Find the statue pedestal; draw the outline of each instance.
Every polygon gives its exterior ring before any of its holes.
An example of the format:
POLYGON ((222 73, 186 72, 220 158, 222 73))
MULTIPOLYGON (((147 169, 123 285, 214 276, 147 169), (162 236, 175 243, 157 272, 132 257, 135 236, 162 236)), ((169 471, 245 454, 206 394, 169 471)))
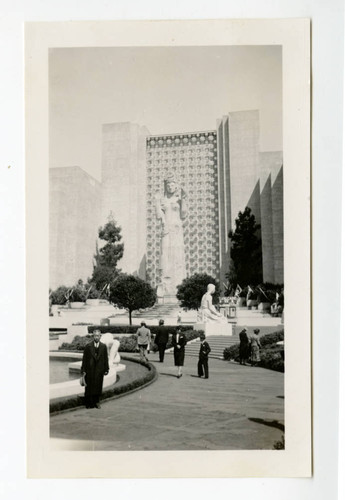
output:
POLYGON ((194 330, 203 330, 206 336, 219 335, 223 335, 232 336, 233 334, 233 324, 229 323, 206 322, 202 322, 198 323, 195 323, 193 327, 194 330))

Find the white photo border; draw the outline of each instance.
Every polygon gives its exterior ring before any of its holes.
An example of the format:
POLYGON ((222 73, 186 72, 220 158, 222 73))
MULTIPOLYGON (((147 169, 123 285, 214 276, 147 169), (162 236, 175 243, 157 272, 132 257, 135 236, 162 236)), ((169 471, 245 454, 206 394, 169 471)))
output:
POLYGON ((27 23, 25 29, 26 95, 26 217, 27 236, 27 452, 29 477, 43 478, 110 477, 152 477, 152 470, 160 477, 167 477, 164 464, 169 463, 169 477, 311 477, 311 332, 310 235, 310 21, 306 19, 282 19, 276 20, 135 21, 66 22, 56 23, 27 23), (48 236, 49 232, 48 203, 48 49, 54 47, 172 46, 194 46, 199 45, 281 45, 283 49, 283 143, 284 165, 284 269, 286 352, 285 393, 285 450, 149 452, 90 452, 52 451, 49 444, 48 327, 48 236))

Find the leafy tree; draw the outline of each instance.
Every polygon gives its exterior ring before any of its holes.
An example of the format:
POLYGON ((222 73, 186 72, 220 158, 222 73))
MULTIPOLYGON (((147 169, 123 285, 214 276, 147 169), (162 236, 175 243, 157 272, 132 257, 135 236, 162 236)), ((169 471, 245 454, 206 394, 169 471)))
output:
POLYGON ((93 271, 92 276, 89 282, 91 286, 93 283, 96 288, 100 292, 119 275, 119 270, 106 266, 96 266, 93 271))
POLYGON ((117 267, 118 261, 123 257, 124 245, 121 241, 121 227, 117 225, 111 213, 105 226, 99 228, 98 235, 100 239, 106 242, 104 246, 99 250, 96 244, 95 264, 90 283, 94 283, 97 289, 101 290, 108 284, 114 280, 118 275, 120 271, 117 267))
POLYGON ((178 291, 176 297, 180 302, 182 307, 186 309, 190 309, 199 310, 200 304, 202 297, 207 290, 207 285, 212 283, 216 286, 215 292, 213 295, 213 303, 216 304, 219 302, 219 296, 220 290, 219 283, 211 276, 205 273, 197 273, 184 279, 181 285, 177 287, 178 291))
POLYGON ((262 282, 262 254, 261 239, 259 235, 260 225, 256 223, 255 217, 250 208, 246 207, 244 211, 239 213, 235 221, 236 227, 234 231, 231 230, 228 235, 231 241, 231 248, 230 252, 231 262, 229 272, 227 276, 232 286, 239 284, 243 287, 249 284, 255 285, 262 282))
POLYGON ((109 296, 110 302, 118 307, 127 309, 129 314, 129 324, 132 325, 132 312, 141 308, 147 308, 152 306, 155 304, 157 296, 155 290, 145 281, 137 277, 123 273, 118 276, 110 285, 110 291, 109 296))

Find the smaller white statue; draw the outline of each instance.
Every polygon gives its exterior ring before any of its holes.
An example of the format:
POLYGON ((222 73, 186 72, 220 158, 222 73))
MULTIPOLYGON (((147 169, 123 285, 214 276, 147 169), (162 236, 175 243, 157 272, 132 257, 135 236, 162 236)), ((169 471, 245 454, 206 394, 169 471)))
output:
POLYGON ((207 322, 227 323, 227 319, 220 313, 216 309, 213 305, 212 300, 212 296, 215 291, 215 284, 208 284, 207 288, 207 292, 202 296, 199 312, 199 321, 206 323, 207 322))
POLYGON ((101 341, 101 342, 105 344, 107 346, 109 365, 110 368, 113 364, 119 364, 121 359, 119 354, 118 351, 120 344, 118 340, 113 338, 113 334, 109 333, 102 334, 101 341))

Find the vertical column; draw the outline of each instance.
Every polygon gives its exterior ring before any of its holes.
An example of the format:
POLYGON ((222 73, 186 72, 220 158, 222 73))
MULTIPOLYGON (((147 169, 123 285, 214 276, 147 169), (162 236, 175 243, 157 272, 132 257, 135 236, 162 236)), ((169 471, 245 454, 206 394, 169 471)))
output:
POLYGON ((259 112, 255 110, 249 111, 234 112, 229 114, 230 170, 231 200, 231 229, 235 228, 235 221, 239 212, 244 210, 246 206, 249 206, 254 214, 259 224, 261 219, 260 210, 259 173, 259 112))
POLYGON ((221 280, 224 275, 226 271, 225 239, 226 237, 225 230, 226 232, 225 196, 224 191, 224 171, 223 148, 223 125, 222 120, 217 120, 217 162, 218 184, 218 190, 219 232, 219 252, 220 272, 221 280))
POLYGON ((284 225, 283 202, 283 166, 281 166, 277 174, 274 178, 272 176, 272 215, 273 237, 274 259, 274 267, 275 283, 284 283, 284 225))
POLYGON ((228 116, 225 116, 217 122, 218 152, 218 182, 219 204, 219 224, 220 268, 220 282, 226 281, 225 275, 229 272, 230 254, 230 241, 228 237, 228 234, 231 227, 231 195, 230 172, 230 147, 229 124, 229 120, 228 116))
POLYGON ((49 201, 50 233, 49 237, 50 249, 50 273, 49 282, 52 289, 62 285, 70 286, 75 284, 78 279, 86 280, 92 273, 93 259, 97 237, 97 231, 100 219, 100 183, 78 167, 63 167, 50 169, 49 190, 49 201))
POLYGON ((111 211, 115 219, 121 227, 124 245, 124 255, 118 266, 125 272, 144 275, 143 263, 145 259, 146 245, 146 226, 145 222, 146 196, 146 173, 145 140, 148 132, 145 128, 129 123, 116 123, 103 125, 102 177, 102 224, 106 223, 111 211))
POLYGON ((275 280, 274 275, 274 258, 273 245, 272 210, 271 172, 270 163, 272 163, 270 153, 260 153, 260 200, 261 222, 262 255, 263 271, 263 281, 266 282, 274 283, 275 280))

